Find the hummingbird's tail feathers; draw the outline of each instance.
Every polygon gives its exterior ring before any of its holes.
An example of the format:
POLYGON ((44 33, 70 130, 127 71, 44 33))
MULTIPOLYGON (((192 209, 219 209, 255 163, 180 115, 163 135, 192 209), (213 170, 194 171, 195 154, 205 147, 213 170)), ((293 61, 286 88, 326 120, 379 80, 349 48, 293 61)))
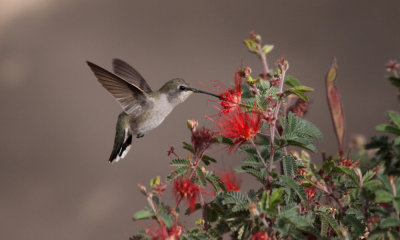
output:
POLYGON ((115 137, 113 150, 108 161, 112 163, 117 162, 121 159, 123 159, 129 151, 131 147, 132 141, 132 133, 129 127, 128 122, 128 115, 124 112, 123 112, 119 115, 116 127, 116 133, 115 137))

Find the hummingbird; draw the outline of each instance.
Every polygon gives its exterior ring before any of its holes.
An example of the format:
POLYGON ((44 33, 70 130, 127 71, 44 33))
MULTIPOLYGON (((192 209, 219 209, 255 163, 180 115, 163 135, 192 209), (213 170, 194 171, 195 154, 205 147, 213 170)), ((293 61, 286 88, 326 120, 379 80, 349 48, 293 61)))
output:
POLYGON ((210 95, 219 98, 218 95, 193 88, 182 78, 175 78, 166 82, 158 91, 153 91, 142 75, 131 66, 125 62, 119 59, 113 59, 113 73, 91 62, 87 61, 87 63, 100 83, 115 99, 121 106, 123 111, 119 114, 116 126, 116 131, 112 153, 109 158, 109 163, 117 162, 125 157, 131 147, 133 135, 137 138, 141 138, 149 131, 159 126, 177 105, 183 102, 193 93, 201 93, 210 95))

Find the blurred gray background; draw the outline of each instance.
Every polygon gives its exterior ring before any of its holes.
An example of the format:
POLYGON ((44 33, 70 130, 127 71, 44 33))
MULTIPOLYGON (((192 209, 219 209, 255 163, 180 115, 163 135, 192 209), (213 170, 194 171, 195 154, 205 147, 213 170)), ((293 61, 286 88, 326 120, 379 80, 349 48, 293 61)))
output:
MULTIPOLYGON (((363 133, 369 137, 375 134, 374 126, 386 120, 383 113, 387 109, 398 110, 396 91, 383 77, 387 60, 400 58, 400 1, 234 1, 230 0, 210 1, 175 1, 37 0, 0 0, 0 159, 0 239, 126 239, 147 223, 132 223, 131 215, 147 203, 137 189, 137 183, 147 184, 150 178, 159 175, 166 177, 170 160, 165 153, 172 144, 182 156, 186 154, 180 147, 183 140, 190 141, 185 121, 194 118, 199 120, 201 125, 212 126, 204 116, 216 113, 208 97, 195 95, 175 109, 162 125, 134 143, 133 149, 124 160, 112 166, 107 161, 112 148, 116 118, 122 109, 99 84, 84 61, 90 60, 110 70, 112 57, 120 57, 136 67, 155 90, 166 81, 175 77, 186 78, 194 87, 204 88, 198 81, 208 84, 211 79, 228 84, 233 78, 234 71, 242 65, 252 66, 254 73, 262 70, 259 60, 247 51, 242 42, 252 29, 262 35, 265 43, 275 44, 275 50, 268 56, 271 66, 282 55, 290 61, 289 73, 316 90, 311 95, 310 113, 305 117, 321 128, 325 139, 318 144, 320 150, 334 155, 336 146, 325 96, 324 78, 333 55, 338 58, 339 70, 338 84, 344 103, 348 134, 363 133)), ((238 163, 235 154, 226 157, 220 147, 214 147, 210 154, 222 160, 226 168, 238 163)), ((320 155, 314 155, 314 160, 319 161, 320 155)))

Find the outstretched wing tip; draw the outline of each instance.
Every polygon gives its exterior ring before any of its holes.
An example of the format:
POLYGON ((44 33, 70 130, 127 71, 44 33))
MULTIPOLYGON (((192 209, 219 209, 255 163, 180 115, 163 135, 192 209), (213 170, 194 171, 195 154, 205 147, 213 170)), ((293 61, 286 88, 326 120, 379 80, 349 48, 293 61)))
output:
POLYGON ((101 67, 87 60, 87 63, 95 75, 98 81, 120 104, 126 113, 131 113, 134 111, 140 111, 145 105, 142 100, 147 98, 147 94, 141 89, 129 82, 101 67))

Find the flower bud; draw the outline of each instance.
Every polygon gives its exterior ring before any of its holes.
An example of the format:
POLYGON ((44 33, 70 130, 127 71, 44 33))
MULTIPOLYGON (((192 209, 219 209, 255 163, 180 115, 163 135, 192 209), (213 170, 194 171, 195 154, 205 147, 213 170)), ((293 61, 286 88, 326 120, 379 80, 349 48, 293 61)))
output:
POLYGON ((252 203, 253 204, 250 204, 248 208, 251 215, 254 216, 259 216, 260 214, 260 213, 257 208, 256 204, 252 203))
POLYGON ((147 194, 147 190, 146 187, 141 184, 139 184, 137 185, 142 193, 146 195, 147 194))
POLYGON ((255 32, 253 31, 250 32, 250 37, 253 41, 257 43, 261 43, 261 36, 257 34, 253 33, 255 32))
POLYGON ((189 129, 190 130, 193 132, 195 132, 198 125, 198 121, 193 119, 191 120, 187 120, 187 126, 189 129))

